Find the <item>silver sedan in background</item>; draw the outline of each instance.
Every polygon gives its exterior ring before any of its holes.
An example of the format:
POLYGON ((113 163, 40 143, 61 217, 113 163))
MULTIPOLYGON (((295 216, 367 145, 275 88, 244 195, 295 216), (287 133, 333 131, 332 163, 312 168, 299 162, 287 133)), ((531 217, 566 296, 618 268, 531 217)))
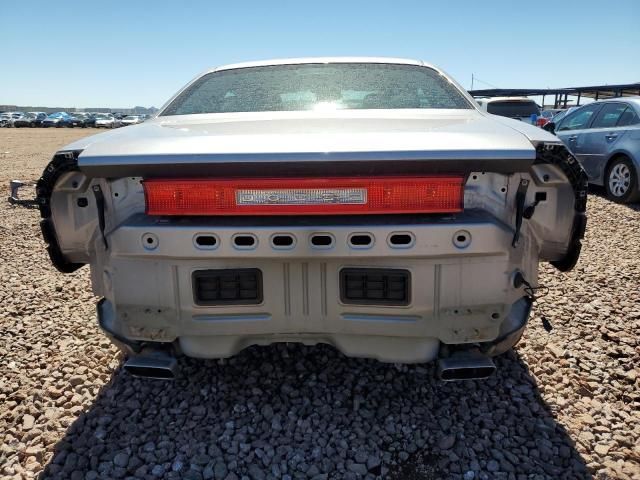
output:
POLYGON ((124 126, 138 124, 143 122, 144 118, 140 115, 131 115, 124 117, 121 121, 121 125, 124 126))
POLYGON ((97 113, 95 116, 95 128, 115 128, 121 126, 120 121, 114 117, 114 115, 107 113, 97 113))
POLYGON ((604 186, 608 197, 612 200, 621 203, 632 202, 640 200, 640 127, 640 97, 617 98, 595 102, 583 106, 568 114, 558 122, 553 121, 552 129, 582 164, 588 176, 589 182, 598 185, 604 186))

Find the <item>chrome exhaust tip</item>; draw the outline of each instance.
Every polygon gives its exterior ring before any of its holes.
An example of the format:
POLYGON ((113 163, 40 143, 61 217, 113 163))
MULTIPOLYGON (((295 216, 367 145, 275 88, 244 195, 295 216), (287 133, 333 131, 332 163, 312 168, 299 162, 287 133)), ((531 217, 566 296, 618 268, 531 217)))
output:
POLYGON ((462 351, 453 353, 450 357, 438 359, 438 377, 444 381, 479 380, 487 379, 495 372, 496 366, 491 358, 479 352, 467 351, 462 351))
POLYGON ((174 380, 177 376, 177 359, 163 352, 155 351, 154 352, 144 353, 130 357, 125 363, 123 367, 126 372, 133 376, 141 378, 150 378, 164 380, 174 380))

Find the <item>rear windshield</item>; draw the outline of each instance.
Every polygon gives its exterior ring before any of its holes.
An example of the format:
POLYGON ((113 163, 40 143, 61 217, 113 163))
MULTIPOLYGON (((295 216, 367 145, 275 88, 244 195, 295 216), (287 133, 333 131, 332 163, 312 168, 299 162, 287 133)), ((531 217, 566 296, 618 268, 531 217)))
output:
POLYGON ((533 114, 540 115, 540 110, 536 103, 532 101, 531 102, 521 101, 497 101, 486 104, 488 113, 512 118, 521 117, 529 117, 533 114))
POLYGON ((410 108, 437 109, 472 109, 468 101, 447 79, 431 68, 410 65, 361 63, 280 65, 234 69, 206 74, 195 82, 182 93, 162 112, 163 116, 208 113, 284 111, 298 111, 307 110, 326 111, 346 109, 406 109, 410 108))

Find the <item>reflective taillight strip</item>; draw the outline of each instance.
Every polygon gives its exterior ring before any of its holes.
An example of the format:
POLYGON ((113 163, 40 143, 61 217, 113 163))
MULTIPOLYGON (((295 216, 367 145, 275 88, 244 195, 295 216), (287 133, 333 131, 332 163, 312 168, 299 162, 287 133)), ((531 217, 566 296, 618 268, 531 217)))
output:
POLYGON ((417 213, 448 213, 461 211, 463 207, 463 176, 430 176, 426 177, 304 178, 275 178, 259 179, 253 178, 221 180, 217 179, 148 179, 143 182, 147 214, 177 216, 242 215, 331 215, 354 214, 417 213))

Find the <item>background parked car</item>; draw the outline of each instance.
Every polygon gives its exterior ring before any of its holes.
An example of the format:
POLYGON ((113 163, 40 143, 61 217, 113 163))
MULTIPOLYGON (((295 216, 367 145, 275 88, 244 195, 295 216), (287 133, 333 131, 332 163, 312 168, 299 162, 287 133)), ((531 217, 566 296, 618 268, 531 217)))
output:
POLYGON ((5 127, 12 127, 15 120, 21 118, 25 115, 24 112, 4 112, 0 117, 0 126, 5 127))
POLYGON ((71 117, 67 112, 57 112, 51 114, 41 122, 43 127, 60 127, 69 126, 71 117))
POLYGON ((550 120, 560 113, 564 111, 564 109, 546 109, 541 112, 541 116, 549 120, 550 120))
POLYGON ((83 127, 95 127, 96 115, 98 115, 97 113, 93 112, 77 112, 73 114, 73 115, 81 118, 83 122, 83 127))
POLYGON ((69 122, 67 126, 70 127, 85 127, 83 114, 80 112, 76 112, 69 114, 69 122))
POLYGON ((559 123, 564 117, 579 108, 578 106, 574 106, 567 109, 562 110, 558 113, 552 118, 552 122, 549 122, 542 128, 553 133, 554 132, 555 124, 559 123))
POLYGON ((121 121, 122 126, 132 125, 142 123, 144 120, 141 115, 131 115, 124 117, 121 121))
POLYGON ((97 113, 95 116, 95 128, 115 128, 120 126, 120 121, 115 118, 114 115, 107 113, 97 113))
POLYGON ((619 98, 595 102, 579 107, 559 120, 550 122, 549 130, 555 133, 572 152, 583 166, 591 183, 604 186, 609 198, 617 202, 628 202, 640 200, 640 191, 638 187, 640 180, 640 96, 631 98, 619 98))
POLYGON ((86 112, 76 112, 70 115, 73 117, 72 126, 78 126, 83 128, 90 127, 95 127, 95 114, 90 113, 86 112))
POLYGON ((564 110, 562 109, 548 109, 542 111, 540 116, 537 121, 537 126, 542 127, 543 127, 547 124, 558 114, 564 110))
POLYGON ((41 126, 43 120, 47 117, 46 113, 42 112, 28 112, 21 117, 13 120, 13 126, 17 128, 20 127, 37 127, 41 126))
POLYGON ((96 115, 96 113, 85 113, 85 123, 86 127, 95 127, 96 115))
POLYGON ((478 99, 477 101, 481 109, 489 113, 519 120, 536 125, 537 118, 541 116, 541 110, 535 101, 525 97, 495 97, 486 99, 478 99))

